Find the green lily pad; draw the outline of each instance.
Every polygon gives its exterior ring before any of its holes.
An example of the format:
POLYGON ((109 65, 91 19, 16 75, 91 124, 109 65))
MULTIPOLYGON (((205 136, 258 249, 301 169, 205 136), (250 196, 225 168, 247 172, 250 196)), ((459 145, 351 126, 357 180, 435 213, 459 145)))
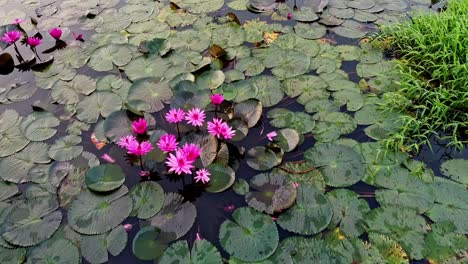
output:
POLYGON ((112 92, 103 91, 101 92, 95 92, 89 96, 86 97, 78 103, 76 107, 77 113, 77 118, 82 121, 89 123, 96 123, 100 116, 105 117, 109 116, 112 112, 120 110, 122 107, 122 100, 120 96, 112 92))
POLYGON ((302 7, 298 10, 293 12, 293 19, 297 21, 304 22, 311 22, 319 19, 319 17, 315 14, 314 10, 310 7, 305 6, 303 7, 302 7))
POLYGON ((120 187, 124 183, 125 179, 125 175, 120 166, 113 164, 103 164, 105 165, 100 165, 92 168, 87 172, 85 180, 87 187, 91 190, 98 192, 105 192, 114 190, 120 187))
POLYGON ((315 121, 312 116, 302 112, 293 112, 289 110, 282 108, 276 108, 269 111, 267 117, 271 119, 270 123, 273 127, 280 128, 289 128, 294 129, 301 134, 306 134, 312 131, 315 125, 315 121))
POLYGON ((59 161, 68 161, 75 158, 81 154, 83 150, 83 146, 78 146, 82 141, 81 137, 74 135, 69 135, 58 139, 52 144, 48 152, 50 158, 59 161))
POLYGON ((139 230, 135 236, 132 245, 132 251, 136 257, 142 260, 155 260, 159 259, 162 255, 164 251, 172 241, 176 240, 175 234, 171 233, 166 233, 162 231, 157 227, 151 226, 146 226, 139 230))
POLYGON ((88 95, 92 93, 96 88, 96 84, 95 80, 94 80, 89 77, 85 75, 77 75, 70 81, 66 81, 60 80, 55 83, 52 87, 51 97, 57 102, 61 104, 74 104, 79 102, 82 95, 88 95))
MULTIPOLYGON (((366 25, 367 24, 362 24, 358 22, 351 20, 346 20, 344 23, 339 26, 335 27, 330 30, 334 32, 334 33, 343 37, 350 38, 361 38, 365 36, 365 35, 373 28, 366 25)), ((354 17, 354 13, 353 11, 353 15, 354 17)))
POLYGON ((46 112, 34 112, 30 115, 23 121, 22 126, 24 127, 23 131, 26 138, 32 141, 43 141, 48 139, 54 136, 57 131, 54 127, 56 127, 60 124, 60 120, 50 113, 46 112))
POLYGON ((234 221, 226 220, 221 226, 219 236, 220 242, 224 250, 228 252, 230 256, 241 260, 250 262, 261 261, 267 258, 273 254, 278 246, 279 238, 276 226, 273 220, 268 216, 258 212, 251 208, 243 207, 234 211, 232 216, 234 221))
POLYGON ((58 209, 58 201, 52 196, 34 199, 21 200, 16 203, 11 211, 5 219, 5 221, 2 226, 2 238, 9 243, 15 245, 25 247, 37 244, 51 237, 58 228, 62 219, 62 214, 58 209))
POLYGON ((73 199, 80 194, 81 191, 85 189, 85 179, 87 168, 83 169, 84 168, 76 168, 72 167, 72 168, 67 174, 61 181, 58 190, 59 201, 61 207, 65 207, 72 202, 73 199))
POLYGON ((279 134, 274 139, 274 140, 285 152, 289 152, 295 149, 299 144, 301 140, 301 136, 296 130, 288 128, 284 128, 284 129, 279 130, 277 134, 279 134))
POLYGON ((150 113, 156 112, 162 110, 164 107, 164 103, 169 103, 169 101, 172 97, 173 93, 169 86, 167 82, 157 78, 146 78, 137 81, 133 83, 129 90, 128 97, 129 103, 133 100, 137 101, 141 101, 145 103, 149 106, 149 109, 140 109, 145 110, 150 113))
POLYGON ((235 65, 235 69, 242 73, 246 76, 255 76, 260 74, 264 71, 265 67, 262 63, 261 61, 251 57, 247 57, 247 58, 240 59, 235 65))
POLYGON ((165 198, 163 189, 159 184, 155 182, 148 181, 146 182, 142 182, 135 186, 131 189, 129 195, 133 202, 133 207, 132 211, 131 216, 136 216, 141 219, 145 219, 149 218, 153 216, 160 211, 164 203, 165 198))
POLYGON ((327 197, 318 190, 313 187, 305 186, 300 186, 297 193, 296 204, 288 210, 280 215, 277 222, 282 228, 292 232, 304 235, 309 235, 318 233, 327 227, 332 218, 333 211, 330 203, 327 197))
POLYGON ((249 191, 249 185, 247 181, 243 179, 239 178, 241 179, 236 180, 234 184, 233 185, 233 190, 236 194, 241 195, 246 195, 249 191))
POLYGON ((192 143, 198 145, 202 150, 199 159, 194 162, 195 166, 199 168, 209 166, 215 160, 217 152, 218 142, 216 138, 212 135, 207 133, 191 133, 182 139, 179 144, 181 146, 187 143, 192 143))
POLYGON ((178 5, 180 7, 188 10, 189 12, 198 14, 203 13, 208 13, 213 12, 221 8, 224 4, 224 0, 175 0, 174 3, 178 5))
POLYGON ((347 134, 353 132, 357 127, 356 122, 353 117, 348 114, 340 112, 320 112, 314 115, 314 117, 317 122, 312 132, 314 134, 314 138, 320 142, 332 142, 339 138, 343 134, 347 134))
POLYGON ((121 137, 133 134, 132 123, 127 115, 127 111, 122 110, 111 113, 106 119, 103 124, 103 129, 106 137, 110 139, 113 142, 118 142, 121 137))
POLYGON ((315 238, 293 237, 289 237, 281 241, 280 248, 286 252, 292 257, 293 263, 302 264, 315 263, 319 264, 340 263, 347 263, 338 253, 335 253, 325 241, 315 238))
POLYGON ((123 186, 117 190, 108 194, 99 194, 88 191, 81 192, 71 204, 68 213, 68 223, 74 230, 82 234, 92 235, 105 233, 117 226, 130 215, 132 208, 131 199, 126 195, 128 191, 127 187, 123 186))
POLYGON ((115 65, 119 67, 124 66, 130 62, 132 58, 132 51, 125 45, 109 44, 111 45, 104 46, 97 49, 92 53, 90 58, 88 64, 91 68, 97 71, 111 71, 115 65))
POLYGON ((285 79, 301 75, 309 71, 310 61, 309 57, 302 52, 294 50, 275 48, 270 48, 269 54, 263 58, 263 64, 268 68, 273 68, 272 73, 276 76, 281 79, 285 79))
POLYGON ((349 237, 356 237, 362 234, 365 230, 363 225, 365 216, 370 210, 368 203, 363 199, 358 199, 358 195, 351 191, 344 189, 337 189, 327 193, 327 194, 333 209, 333 216, 329 228, 332 229, 336 227, 339 227, 341 231, 349 237))
POLYGON ((247 203, 252 207, 258 211, 272 214, 276 212, 280 212, 292 206, 294 203, 297 193, 296 189, 293 183, 284 176, 280 174, 261 173, 253 177, 250 182, 250 187, 251 191, 246 194, 245 198, 247 203))
POLYGON ((238 117, 242 119, 246 123, 248 128, 254 127, 258 122, 260 119, 262 115, 262 104, 260 101, 253 99, 248 99, 250 100, 243 101, 239 103, 234 106, 234 117, 238 117))
POLYGON ((317 167, 326 179, 328 185, 336 187, 343 187, 350 186, 359 181, 364 175, 364 167, 362 164, 361 156, 351 148, 346 146, 329 143, 317 145, 304 153, 304 158, 309 165, 317 167))
POLYGON ((426 258, 435 261, 442 263, 450 263, 448 259, 459 256, 461 254, 466 250, 466 245, 468 245, 468 239, 465 235, 459 234, 454 232, 456 228, 448 222, 443 222, 432 225, 431 228, 432 232, 427 235, 425 239, 425 254, 426 258))
POLYGON ((198 76, 197 79, 196 83, 200 86, 204 87, 208 87, 209 89, 213 90, 219 87, 224 81, 225 80, 225 76, 223 72, 219 70, 215 70, 217 71, 207 71, 198 76))
POLYGON ((453 180, 463 184, 468 185, 468 160, 462 159, 451 159, 453 160, 448 160, 441 164, 440 171, 441 169, 442 175, 443 174, 453 180))
POLYGON ((296 182, 300 185, 311 186, 309 187, 314 187, 319 190, 323 191, 325 190, 326 182, 323 176, 318 169, 315 168, 304 162, 286 162, 274 169, 273 168, 273 173, 283 174, 289 177, 292 182, 296 182))
POLYGON ((16 184, 8 182, 2 181, 0 181, 0 201, 6 200, 7 199, 13 196, 19 192, 19 190, 16 184))
POLYGON ((308 39, 318 39, 323 37, 327 32, 327 28, 324 26, 318 23, 314 23, 308 24, 310 23, 302 23, 298 22, 294 27, 294 30, 297 35, 303 38, 308 39))
POLYGON ((280 102, 284 95, 280 82, 276 77, 263 75, 255 77, 249 79, 250 84, 258 91, 256 98, 261 102, 264 107, 270 107, 275 105, 280 102))
POLYGON ((158 78, 163 77, 164 72, 171 66, 170 62, 156 55, 145 57, 141 57, 134 59, 129 63, 125 66, 123 68, 126 74, 130 80, 135 81, 143 78, 154 77, 158 78))
POLYGON ((328 99, 330 95, 326 88, 328 88, 328 84, 322 79, 316 76, 310 75, 303 75, 292 78, 283 81, 283 86, 285 91, 288 96, 293 97, 297 97, 298 95, 297 101, 302 104, 305 104, 312 100, 317 99, 328 99))
POLYGON ((27 260, 26 264, 46 263, 53 264, 65 263, 74 264, 80 264, 81 260, 78 248, 74 245, 67 239, 59 239, 55 240, 51 240, 47 241, 32 249, 27 256, 27 260))
POLYGON ((214 163, 207 167, 211 174, 210 179, 209 185, 207 186, 206 191, 214 193, 218 193, 226 190, 231 187, 235 180, 235 174, 234 170, 230 167, 226 165, 214 163))
POLYGON ((282 163, 281 162, 283 157, 283 153, 276 153, 272 149, 264 147, 254 147, 247 152, 248 159, 247 160, 247 164, 252 168, 256 170, 267 170, 272 168, 282 163))
POLYGON ((87 261, 94 264, 104 263, 109 260, 108 251, 112 256, 116 256, 120 254, 126 246, 128 237, 126 230, 120 225, 115 228, 111 231, 107 233, 98 235, 88 236, 83 236, 81 242, 80 248, 83 256, 87 261))
POLYGON ((404 249, 394 240, 385 235, 374 233, 369 233, 369 240, 372 245, 377 249, 386 263, 396 263, 407 264, 409 263, 408 256, 404 249))
POLYGON ((194 224, 197 213, 196 208, 192 203, 188 202, 184 202, 184 198, 180 195, 176 193, 167 193, 164 202, 162 209, 154 216, 150 219, 151 225, 159 228, 163 232, 173 234, 176 236, 176 239, 180 238, 188 232, 194 224))
POLYGON ((245 33, 239 25, 235 23, 229 23, 217 27, 213 30, 212 35, 211 44, 215 44, 225 49, 231 47, 236 47, 244 43, 245 37, 245 33))
POLYGON ((1 248, 0 251, 0 262, 6 264, 12 264, 23 263, 26 258, 26 254, 27 252, 25 248, 17 248, 11 249, 5 248, 1 248))
POLYGON ((0 149, 0 157, 5 157, 13 154, 21 150, 28 145, 30 141, 24 136, 20 129, 19 124, 16 124, 6 129, 0 133, 0 145, 2 146, 0 149))
POLYGON ((221 256, 218 250, 211 243, 204 239, 199 240, 195 240, 192 250, 190 251, 186 240, 177 241, 167 248, 161 258, 159 263, 164 264, 181 263, 204 264, 219 264, 223 263, 221 256))

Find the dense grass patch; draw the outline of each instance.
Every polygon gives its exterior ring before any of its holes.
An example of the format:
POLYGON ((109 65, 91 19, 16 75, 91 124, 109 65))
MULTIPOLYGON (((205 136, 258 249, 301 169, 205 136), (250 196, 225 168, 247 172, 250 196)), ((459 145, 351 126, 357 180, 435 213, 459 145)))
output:
POLYGON ((404 113, 402 117, 404 125, 398 133, 394 134, 388 143, 397 147, 417 151, 421 145, 429 143, 429 137, 434 134, 443 139, 448 140, 448 144, 462 148, 468 139, 468 0, 453 0, 448 3, 447 9, 439 14, 435 13, 414 15, 411 20, 394 26, 384 27, 376 42, 395 54, 398 59, 398 68, 400 75, 401 88, 396 93, 388 93, 386 97, 390 106, 398 109, 402 109, 404 113))

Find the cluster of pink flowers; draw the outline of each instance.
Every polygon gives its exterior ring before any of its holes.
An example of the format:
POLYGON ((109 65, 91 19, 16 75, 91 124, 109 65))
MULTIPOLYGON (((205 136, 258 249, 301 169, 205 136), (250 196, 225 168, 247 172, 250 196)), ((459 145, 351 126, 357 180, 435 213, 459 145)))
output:
MULTIPOLYGON (((15 43, 19 40, 20 40, 23 35, 22 34, 19 30, 13 30, 7 32, 2 36, 1 41, 5 42, 11 45, 15 43)), ((26 39, 26 43, 33 48, 36 47, 42 43, 42 39, 38 37, 29 37, 26 39)), ((54 28, 49 31, 49 34, 55 39, 59 40, 62 34, 62 30, 59 28, 54 28)), ((25 21, 22 19, 15 19, 12 23, 18 25, 25 21)))
MULTIPOLYGON (((149 141, 145 141, 139 142, 134 135, 128 135, 121 138, 118 143, 117 143, 119 147, 126 149, 128 154, 136 155, 141 156, 145 155, 154 149, 152 145, 149 141)), ((147 123, 142 117, 140 119, 132 123, 133 132, 137 134, 145 134, 147 129, 147 123)))

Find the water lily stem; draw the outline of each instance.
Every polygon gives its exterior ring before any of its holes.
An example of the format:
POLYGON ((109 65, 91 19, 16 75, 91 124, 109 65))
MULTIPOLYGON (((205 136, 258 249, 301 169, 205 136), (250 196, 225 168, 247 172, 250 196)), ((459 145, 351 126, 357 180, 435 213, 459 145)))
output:
POLYGON ((18 47, 17 47, 16 43, 13 43, 14 47, 15 50, 18 55, 19 59, 21 63, 25 61, 24 60, 22 56, 19 51, 18 47))
POLYGON ((142 155, 140 155, 139 158, 141 170, 144 171, 143 160, 142 159, 142 155))
POLYGON ((36 48, 33 48, 33 50, 36 56, 39 60, 40 61, 42 62, 42 60, 39 55, 36 48))
POLYGON ((177 130, 179 141, 181 138, 179 127, 179 123, 176 123, 177 130))
POLYGON ((218 108, 217 104, 216 106, 215 104, 215 117, 218 118, 217 112, 218 108))

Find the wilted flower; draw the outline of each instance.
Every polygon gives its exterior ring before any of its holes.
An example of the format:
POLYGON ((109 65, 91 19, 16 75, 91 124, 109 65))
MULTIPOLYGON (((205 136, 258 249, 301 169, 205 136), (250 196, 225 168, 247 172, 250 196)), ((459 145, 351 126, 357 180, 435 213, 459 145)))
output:
POLYGON ((157 144, 158 148, 162 151, 166 153, 172 152, 173 151, 177 148, 177 144, 178 144, 175 136, 171 134, 165 134, 161 136, 157 144))
POLYGON ((277 136, 277 132, 275 131, 273 131, 271 132, 266 135, 269 141, 273 141, 273 139, 277 136))
POLYGON ((127 231, 131 230, 133 226, 131 225, 133 224, 125 224, 124 223, 123 228, 127 231))
POLYGON ((115 159, 114 159, 108 154, 106 153, 102 155, 101 158, 110 163, 115 163, 115 159))
POLYGON ((149 141, 144 141, 140 143, 139 144, 136 140, 135 142, 133 142, 127 146, 128 153, 131 154, 140 156, 145 155, 153 149, 153 147, 149 141))
POLYGON ((202 150, 197 144, 190 143, 190 144, 187 143, 182 146, 181 151, 185 156, 188 161, 194 161, 199 157, 202 150))
POLYGON ((145 170, 141 170, 139 173, 140 176, 143 177, 149 177, 150 176, 150 172, 145 170))
POLYGON ((6 32, 1 39, 4 43, 5 42, 9 44, 13 44, 14 43, 20 39, 22 35, 20 31, 14 30, 12 31, 6 32))
POLYGON ((17 18, 13 20, 12 24, 18 25, 24 22, 25 20, 21 18, 17 18))
POLYGON ((165 117, 168 122, 173 123, 178 123, 185 119, 185 112, 181 109, 172 109, 167 113, 166 113, 165 117))
POLYGON ((49 33, 53 38, 58 40, 58 38, 59 40, 62 34, 62 30, 59 28, 54 28, 50 30, 49 33))
POLYGON ((179 175, 183 173, 190 174, 192 174, 191 169, 195 167, 192 165, 193 161, 188 161, 186 157, 183 152, 179 150, 178 152, 177 150, 175 155, 171 153, 167 159, 166 164, 167 164, 169 168, 169 172, 173 172, 179 175))
POLYGON ((196 173, 196 176, 194 178, 196 182, 198 182, 200 181, 205 184, 210 181, 210 177, 208 176, 211 176, 210 172, 204 168, 203 169, 199 169, 196 173))
POLYGON ((40 38, 34 37, 31 37, 27 38, 27 44, 31 46, 31 47, 35 47, 41 44, 42 40, 40 38))
POLYGON ((127 136, 121 137, 118 143, 117 143, 119 147, 124 148, 128 148, 129 145, 133 144, 138 143, 136 139, 133 135, 129 135, 127 136))
POLYGON ((141 118, 140 117, 137 121, 133 121, 132 125, 133 131, 134 133, 139 134, 145 134, 147 129, 147 123, 145 119, 141 118))
POLYGON ((187 123, 190 124, 194 126, 202 126, 206 116, 204 111, 198 108, 193 108, 187 112, 185 119, 189 122, 187 123))
POLYGON ((78 34, 74 32, 72 32, 72 34, 75 39, 75 40, 79 41, 84 42, 83 36, 82 34, 78 34))
POLYGON ((214 105, 220 105, 224 100, 224 98, 222 94, 215 94, 211 95, 211 100, 214 105))

